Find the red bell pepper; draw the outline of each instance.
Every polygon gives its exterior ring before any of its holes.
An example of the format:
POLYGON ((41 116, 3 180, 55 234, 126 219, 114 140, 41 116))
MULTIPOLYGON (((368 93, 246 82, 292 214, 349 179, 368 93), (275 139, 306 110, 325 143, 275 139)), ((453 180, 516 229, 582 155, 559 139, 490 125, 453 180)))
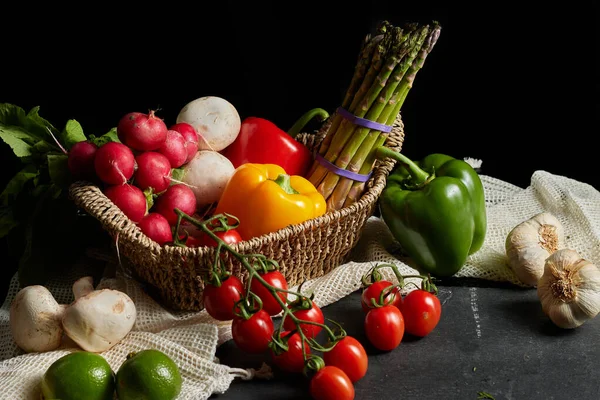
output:
POLYGON ((288 132, 281 129, 271 121, 257 117, 248 117, 243 120, 236 140, 221 152, 226 157, 231 161, 235 168, 245 163, 276 164, 282 167, 288 175, 297 175, 305 177, 313 161, 313 155, 309 148, 295 139, 295 135, 313 118, 317 117, 321 122, 330 116, 325 110, 318 108, 309 111, 300 118, 288 132))

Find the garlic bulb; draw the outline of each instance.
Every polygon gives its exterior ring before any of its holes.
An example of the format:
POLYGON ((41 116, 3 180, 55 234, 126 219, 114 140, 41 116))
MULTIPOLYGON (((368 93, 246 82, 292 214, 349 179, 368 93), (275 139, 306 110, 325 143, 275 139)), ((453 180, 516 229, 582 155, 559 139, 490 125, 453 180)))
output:
POLYGON ((567 329, 576 328, 588 320, 595 317, 600 311, 600 269, 590 262, 582 258, 576 251, 569 249, 561 249, 550 256, 545 263, 544 273, 538 283, 537 292, 544 312, 557 326, 567 329))
POLYGON ((544 271, 544 265, 547 258, 559 249, 564 248, 564 230, 562 225, 556 217, 548 212, 544 212, 538 214, 514 227, 508 235, 505 242, 505 247, 509 265, 520 281, 529 286, 536 286, 544 271))

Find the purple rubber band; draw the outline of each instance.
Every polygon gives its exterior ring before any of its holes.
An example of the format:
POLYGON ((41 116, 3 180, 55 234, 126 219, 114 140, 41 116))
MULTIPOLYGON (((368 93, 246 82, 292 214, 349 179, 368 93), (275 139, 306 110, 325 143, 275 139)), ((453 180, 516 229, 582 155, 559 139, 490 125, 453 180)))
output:
POLYGON ((343 117, 348 120, 352 123, 366 128, 377 130, 383 132, 389 132, 392 130, 392 126, 383 124, 370 120, 355 116, 351 113, 342 107, 338 107, 337 112, 339 114, 343 117))
POLYGON ((372 172, 366 175, 352 172, 345 169, 340 168, 323 157, 321 154, 317 153, 315 157, 318 162, 326 168, 337 175, 356 181, 360 182, 364 182, 368 181, 372 174, 372 172))

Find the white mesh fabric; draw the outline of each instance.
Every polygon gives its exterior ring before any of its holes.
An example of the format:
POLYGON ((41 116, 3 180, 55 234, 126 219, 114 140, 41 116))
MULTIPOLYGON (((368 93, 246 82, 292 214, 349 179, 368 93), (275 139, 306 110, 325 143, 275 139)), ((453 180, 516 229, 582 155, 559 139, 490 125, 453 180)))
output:
MULTIPOLYGON (((505 239, 512 228, 521 222, 543 211, 548 211, 555 215, 564 227, 566 235, 565 246, 577 251, 581 256, 600 267, 600 192, 589 184, 580 182, 567 177, 554 175, 544 171, 536 171, 532 176, 530 186, 524 189, 489 176, 481 175, 485 191, 487 215, 487 230, 484 244, 478 252, 469 257, 465 265, 455 276, 467 278, 477 278, 500 282, 508 282, 520 286, 524 286, 508 266, 505 250, 505 239)), ((360 278, 378 263, 394 263, 402 275, 414 275, 418 272, 410 266, 410 260, 402 256, 400 247, 382 219, 372 216, 367 223, 360 241, 350 254, 350 262, 340 266, 327 275, 313 280, 304 284, 303 290, 314 290, 317 304, 324 306, 333 302, 359 288, 361 283, 360 278)), ((398 283, 390 268, 379 269, 389 281, 398 283)), ((414 289, 416 285, 407 285, 405 292, 414 289)), ((407 282, 421 283, 419 279, 408 279, 407 282)))
MULTIPOLYGON (((588 184, 537 170, 532 176, 530 186, 524 189, 485 175, 481 176, 485 191, 488 220, 486 238, 482 249, 468 259, 466 264, 456 276, 511 283, 522 286, 508 265, 504 245, 506 237, 514 226, 542 211, 548 211, 555 215, 563 225, 566 235, 565 246, 577 251, 582 257, 600 267, 600 192, 588 184)), ((116 277, 104 278, 98 287, 109 287, 124 291, 134 300, 138 314, 133 330, 124 340, 112 349, 102 354, 116 371, 129 352, 146 348, 158 348, 173 358, 183 372, 184 386, 180 399, 206 399, 213 393, 223 393, 235 377, 251 378, 254 371, 245 371, 218 364, 214 359, 217 346, 231 338, 230 322, 216 322, 204 312, 170 312, 145 293, 140 284, 122 273, 118 267, 116 277)), ((398 244, 381 218, 371 217, 367 222, 360 241, 350 254, 350 261, 324 276, 305 282, 302 292, 314 291, 316 304, 323 307, 336 301, 358 289, 361 283, 361 277, 375 265, 382 262, 395 264, 403 275, 418 274, 410 265, 410 260, 402 256, 398 244)), ((39 378, 54 360, 74 349, 67 341, 60 350, 38 354, 22 354, 13 342, 9 327, 9 306, 19 288, 15 276, 11 283, 6 300, 0 310, 0 398, 5 399, 37 399, 39 378)), ((91 273, 83 264, 76 268, 71 274, 49 282, 48 287, 60 303, 72 302, 71 284, 78 278, 91 273)), ((390 269, 382 269, 383 276, 395 283, 396 279, 390 269)), ((413 278, 406 281, 419 284, 421 280, 413 278)), ((412 290, 415 286, 409 285, 405 291, 412 290)), ((259 371, 268 376, 268 369, 259 371)))
MULTIPOLYGON (((191 312, 172 313, 163 308, 142 290, 140 283, 125 277, 118 268, 116 277, 103 279, 96 288, 109 288, 123 291, 131 297, 135 304, 138 315, 132 331, 117 345, 101 354, 116 372, 129 353, 151 348, 162 351, 174 360, 181 372, 183 380, 182 392, 178 399, 207 399, 212 393, 222 393, 227 390, 232 380, 237 377, 245 379, 252 377, 255 371, 238 369, 219 364, 215 357, 216 350, 220 338, 227 340, 230 336, 229 324, 216 321, 205 312, 189 313, 191 312)), ((75 343, 65 338, 60 348, 50 352, 24 354, 14 343, 10 330, 9 322, 10 304, 19 289, 16 274, 12 279, 7 298, 0 311, 0 361, 0 399, 33 399, 38 400, 40 395, 39 382, 47 368, 57 359, 70 352, 80 350, 75 343)), ((91 271, 83 266, 78 266, 71 275, 49 282, 48 286, 61 304, 67 304, 74 300, 70 286, 79 277, 88 275, 91 271)), ((262 377, 269 377, 269 369, 260 371, 262 377)))

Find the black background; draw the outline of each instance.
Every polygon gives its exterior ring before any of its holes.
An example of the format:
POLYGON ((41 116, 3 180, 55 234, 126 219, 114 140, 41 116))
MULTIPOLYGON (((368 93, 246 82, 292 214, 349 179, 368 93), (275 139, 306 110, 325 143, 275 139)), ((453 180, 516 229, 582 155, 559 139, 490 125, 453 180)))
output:
MULTIPOLYGON (((524 3, 491 2, 441 6, 428 2, 381 1, 345 2, 174 2, 112 7, 90 1, 79 7, 21 5, 4 14, 1 54, 0 102, 12 103, 27 109, 40 105, 40 114, 59 128, 70 118, 79 121, 87 134, 101 134, 111 129, 125 112, 155 110, 169 125, 187 102, 206 95, 221 96, 234 104, 242 118, 253 115, 268 118, 286 130, 307 110, 318 106, 332 112, 339 106, 354 69, 361 41, 384 18, 393 23, 439 21, 443 27, 440 38, 419 74, 402 110, 406 133, 403 153, 414 160, 433 152, 482 159, 482 172, 525 188, 535 170, 543 170, 600 186, 595 166, 596 162, 598 78, 596 72, 597 33, 591 33, 597 19, 591 6, 529 6, 524 3)), ((20 165, 6 145, 2 144, 2 187, 20 165)), ((12 272, 11 265, 2 268, 8 277, 12 272)))

